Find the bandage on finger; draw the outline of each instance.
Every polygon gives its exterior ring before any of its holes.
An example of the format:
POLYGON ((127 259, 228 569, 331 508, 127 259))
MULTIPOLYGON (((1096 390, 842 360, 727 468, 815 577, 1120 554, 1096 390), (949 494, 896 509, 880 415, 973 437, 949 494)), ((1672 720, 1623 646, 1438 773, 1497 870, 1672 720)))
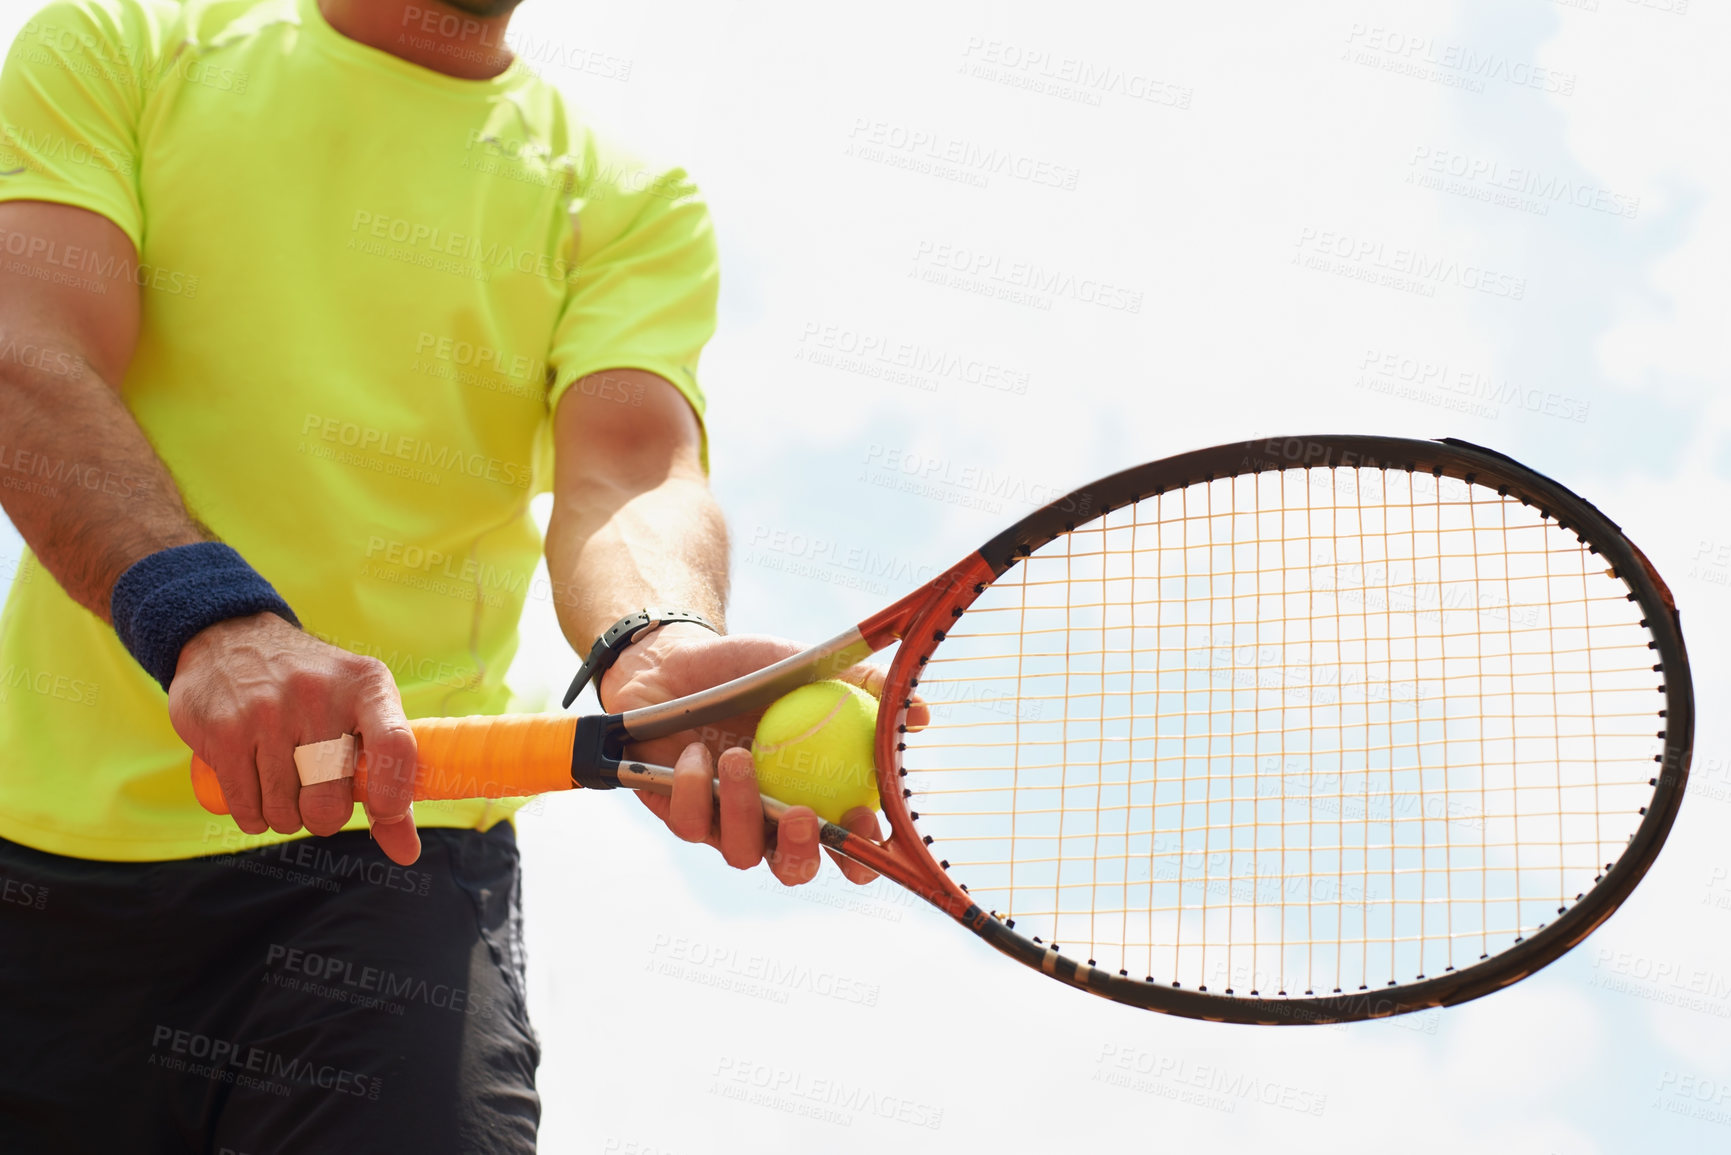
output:
POLYGON ((299 778, 303 786, 341 779, 354 777, 356 771, 357 741, 353 734, 345 734, 333 739, 299 746, 293 752, 299 778))

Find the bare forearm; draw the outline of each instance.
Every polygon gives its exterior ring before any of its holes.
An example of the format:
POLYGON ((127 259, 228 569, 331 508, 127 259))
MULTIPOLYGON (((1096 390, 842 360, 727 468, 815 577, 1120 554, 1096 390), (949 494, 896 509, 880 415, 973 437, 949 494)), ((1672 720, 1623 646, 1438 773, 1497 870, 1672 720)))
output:
POLYGON ((209 536, 189 514, 172 478, 114 389, 77 356, 51 352, 30 366, 14 363, 0 364, 0 428, 6 431, 0 450, 0 500, 15 527, 53 577, 76 600, 107 622, 110 595, 117 578, 138 559, 163 548, 204 540, 209 536))
POLYGON ((706 484, 699 478, 674 477, 636 493, 598 484, 559 495, 549 526, 546 552, 555 588, 577 592, 555 599, 563 633, 579 653, 586 652, 596 637, 620 617, 650 605, 696 610, 722 627, 727 594, 727 540, 724 519, 706 484))

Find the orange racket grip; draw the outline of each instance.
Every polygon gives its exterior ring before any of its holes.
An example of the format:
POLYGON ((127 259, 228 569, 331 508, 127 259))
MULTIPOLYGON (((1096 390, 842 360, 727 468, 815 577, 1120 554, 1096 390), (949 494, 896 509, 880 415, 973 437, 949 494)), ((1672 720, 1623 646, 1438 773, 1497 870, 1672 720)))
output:
MULTIPOLYGON (((578 719, 572 715, 521 715, 413 719, 409 724, 418 744, 414 797, 419 800, 516 797, 570 789, 573 745, 578 719)), ((230 812, 214 769, 194 755, 190 765, 193 790, 200 804, 212 814, 226 814, 230 812)), ((358 758, 353 783, 354 802, 366 800, 367 756, 363 749, 358 758)))

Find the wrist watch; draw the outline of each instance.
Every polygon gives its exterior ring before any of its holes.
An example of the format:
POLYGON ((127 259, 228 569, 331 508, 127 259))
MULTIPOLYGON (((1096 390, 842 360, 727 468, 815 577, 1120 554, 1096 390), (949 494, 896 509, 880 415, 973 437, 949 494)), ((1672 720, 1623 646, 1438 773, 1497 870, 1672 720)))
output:
POLYGON ((594 681, 598 691, 601 677, 620 655, 644 633, 665 624, 683 622, 697 624, 719 634, 720 630, 704 616, 693 611, 646 608, 623 617, 597 639, 564 696, 562 706, 568 709, 585 685, 594 681))

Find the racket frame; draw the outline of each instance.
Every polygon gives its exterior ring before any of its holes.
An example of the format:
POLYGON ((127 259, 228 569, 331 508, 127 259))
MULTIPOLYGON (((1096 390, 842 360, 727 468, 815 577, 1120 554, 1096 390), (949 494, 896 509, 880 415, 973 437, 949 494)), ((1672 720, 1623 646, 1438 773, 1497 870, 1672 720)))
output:
POLYGON ((1692 741, 1694 709, 1688 660, 1672 595, 1645 555, 1600 510, 1555 481, 1501 454, 1458 439, 1419 440, 1357 435, 1315 435, 1227 444, 1163 459, 1109 476, 1034 512, 994 538, 939 581, 948 588, 930 601, 912 622, 886 676, 878 730, 880 797, 900 866, 946 896, 935 903, 1002 953, 1068 985, 1126 1004, 1207 1021, 1263 1025, 1324 1024, 1367 1020, 1465 1002, 1524 979, 1560 957, 1610 917, 1645 875, 1663 844, 1684 796, 1692 741), (1545 513, 1608 563, 1643 611, 1665 696, 1663 754, 1655 758, 1654 794, 1624 852, 1558 918, 1488 959, 1421 980, 1336 995, 1260 997, 1191 990, 1107 970, 1026 937, 998 915, 983 913, 929 850, 906 799, 903 732, 921 670, 969 605, 997 578, 1052 539, 1118 509, 1164 492, 1230 477, 1319 467, 1396 469, 1489 486, 1545 513))

